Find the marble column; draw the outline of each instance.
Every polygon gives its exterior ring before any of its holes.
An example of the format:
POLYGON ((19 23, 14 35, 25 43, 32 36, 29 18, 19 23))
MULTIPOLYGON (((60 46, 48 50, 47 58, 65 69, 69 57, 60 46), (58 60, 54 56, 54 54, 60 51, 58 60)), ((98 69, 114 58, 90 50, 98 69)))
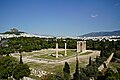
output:
POLYGON ((80 41, 77 41, 77 52, 80 52, 80 41))
POLYGON ((67 43, 65 43, 65 56, 67 56, 67 52, 66 47, 67 47, 67 43))
POLYGON ((79 45, 78 44, 79 44, 77 40, 77 53, 78 51, 79 53, 78 48, 79 50, 79 45))
POLYGON ((85 43, 84 47, 85 45, 85 52, 86 50, 86 40, 85 43))
POLYGON ((84 42, 80 41, 80 52, 84 51, 83 50, 83 43, 84 42))
POLYGON ((56 58, 58 58, 58 43, 56 43, 56 58))
POLYGON ((86 41, 83 41, 83 51, 87 50, 86 49, 86 41))

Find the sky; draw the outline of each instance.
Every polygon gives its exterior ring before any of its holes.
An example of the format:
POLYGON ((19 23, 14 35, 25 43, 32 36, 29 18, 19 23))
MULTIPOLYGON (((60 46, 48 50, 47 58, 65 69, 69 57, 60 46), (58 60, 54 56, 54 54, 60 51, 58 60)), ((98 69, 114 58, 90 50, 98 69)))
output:
POLYGON ((77 36, 85 34, 90 32, 109 31, 120 30, 120 0, 0 0, 0 32, 4 32, 7 31, 12 28, 16 28, 22 31, 33 34, 45 35, 62 36, 77 36))

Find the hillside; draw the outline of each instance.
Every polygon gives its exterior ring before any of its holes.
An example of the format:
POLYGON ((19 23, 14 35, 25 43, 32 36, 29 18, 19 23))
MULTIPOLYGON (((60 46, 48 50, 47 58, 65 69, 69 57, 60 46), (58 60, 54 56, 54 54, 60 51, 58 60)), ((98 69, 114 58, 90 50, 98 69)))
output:
POLYGON ((93 32, 86 34, 82 35, 82 37, 91 37, 104 36, 120 36, 120 30, 116 30, 118 31, 106 32, 93 32))
POLYGON ((0 33, 1 34, 11 34, 20 35, 20 33, 24 33, 26 32, 22 32, 15 28, 14 28, 10 29, 10 30, 3 33, 0 33))

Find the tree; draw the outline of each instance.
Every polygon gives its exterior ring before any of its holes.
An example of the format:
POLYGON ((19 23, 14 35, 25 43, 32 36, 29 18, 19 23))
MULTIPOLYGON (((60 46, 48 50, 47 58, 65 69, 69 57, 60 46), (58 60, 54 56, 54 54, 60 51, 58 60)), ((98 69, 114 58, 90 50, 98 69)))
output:
POLYGON ((120 75, 119 74, 114 72, 112 69, 108 68, 104 76, 104 79, 107 80, 119 80, 120 79, 120 75))
POLYGON ((95 42, 93 40, 92 44, 92 48, 94 51, 95 47, 95 42))
POLYGON ((79 80, 80 78, 79 79, 79 75, 78 62, 78 58, 76 58, 76 66, 75 73, 73 75, 73 79, 75 80, 79 80))
POLYGON ((98 68, 95 63, 90 64, 92 65, 86 67, 84 71, 87 77, 96 79, 98 75, 98 68))
POLYGON ((8 79, 8 77, 12 76, 12 72, 14 68, 14 67, 17 63, 17 60, 15 58, 8 56, 3 56, 5 57, 0 57, 0 79, 8 79))
POLYGON ((13 71, 13 78, 17 79, 15 80, 20 80, 21 79, 25 76, 29 76, 30 74, 30 70, 28 65, 24 64, 20 64, 16 65, 13 71))
POLYGON ((120 76, 120 68, 117 68, 117 70, 120 76))
POLYGON ((23 64, 22 58, 22 54, 20 52, 20 64, 23 64))
POLYGON ((91 58, 90 56, 89 60, 89 64, 87 65, 91 65, 91 61, 92 63, 91 58))
POLYGON ((89 80, 89 79, 84 72, 84 68, 81 68, 80 71, 80 80, 89 80))
POLYGON ((120 50, 118 51, 116 51, 114 55, 115 58, 119 58, 120 60, 120 50))
POLYGON ((15 78, 17 80, 21 79, 25 76, 29 76, 30 74, 30 70, 28 65, 27 64, 23 64, 22 58, 22 54, 20 52, 20 60, 19 64, 16 65, 13 71, 13 78, 15 78))
POLYGON ((66 62, 65 61, 65 65, 63 69, 64 75, 64 80, 70 80, 70 68, 68 63, 66 62))

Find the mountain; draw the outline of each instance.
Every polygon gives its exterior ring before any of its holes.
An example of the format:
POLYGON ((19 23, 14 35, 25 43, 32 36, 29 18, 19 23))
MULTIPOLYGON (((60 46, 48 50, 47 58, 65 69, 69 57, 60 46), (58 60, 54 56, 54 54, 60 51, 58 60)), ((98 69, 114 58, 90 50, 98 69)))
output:
POLYGON ((104 36, 120 36, 120 30, 116 30, 118 31, 105 32, 94 32, 82 35, 81 37, 91 37, 104 36))

